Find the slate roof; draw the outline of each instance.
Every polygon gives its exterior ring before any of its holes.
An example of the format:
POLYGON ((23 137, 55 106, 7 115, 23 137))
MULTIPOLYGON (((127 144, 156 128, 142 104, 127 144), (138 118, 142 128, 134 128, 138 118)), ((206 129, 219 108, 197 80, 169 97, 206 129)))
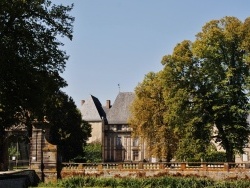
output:
POLYGON ((119 92, 118 96, 116 98, 112 107, 107 114, 106 119, 107 117, 108 124, 127 124, 128 122, 127 123, 130 113, 130 106, 133 100, 134 100, 135 94, 132 92, 119 92))
POLYGON ((100 121, 103 119, 101 118, 106 118, 106 113, 105 113, 99 100, 95 97, 91 95, 90 94, 90 98, 85 101, 82 105, 80 110, 82 115, 83 120, 88 121, 100 121))

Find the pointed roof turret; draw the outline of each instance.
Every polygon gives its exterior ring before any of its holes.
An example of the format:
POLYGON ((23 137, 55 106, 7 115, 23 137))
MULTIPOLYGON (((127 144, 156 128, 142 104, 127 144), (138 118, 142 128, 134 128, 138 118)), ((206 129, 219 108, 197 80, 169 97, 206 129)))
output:
POLYGON ((99 100, 95 97, 91 95, 90 94, 90 98, 85 101, 82 101, 81 109, 82 119, 86 121, 101 121, 103 117, 104 119, 106 116, 106 115, 99 100))

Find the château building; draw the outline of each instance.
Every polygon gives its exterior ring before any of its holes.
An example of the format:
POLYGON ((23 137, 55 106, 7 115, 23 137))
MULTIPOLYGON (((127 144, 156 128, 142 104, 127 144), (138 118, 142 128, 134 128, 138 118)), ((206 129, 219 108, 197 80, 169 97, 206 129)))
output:
POLYGON ((96 141, 100 141, 102 144, 102 157, 104 162, 111 161, 117 162, 128 161, 141 161, 146 159, 146 147, 144 142, 138 138, 133 138, 131 134, 131 128, 129 127, 128 120, 130 113, 129 109, 131 104, 134 99, 135 95, 133 92, 119 92, 112 106, 110 99, 106 101, 106 105, 102 106, 102 105, 98 99, 92 95, 86 100, 82 100, 80 108, 83 120, 87 121, 91 125, 92 129, 92 135, 88 141, 90 143, 96 141))
MULTIPOLYGON (((106 101, 106 105, 103 106, 97 98, 91 95, 87 100, 82 100, 81 109, 82 118, 90 124, 92 128, 92 135, 88 141, 90 143, 96 141, 100 141, 102 145, 102 154, 103 162, 108 162, 112 161, 116 162, 135 161, 141 161, 145 160, 153 162, 155 158, 151 158, 147 156, 146 145, 144 141, 138 138, 132 137, 132 130, 129 126, 128 119, 130 115, 130 111, 129 109, 131 104, 134 99, 135 95, 133 92, 119 92, 112 106, 110 99, 106 101)), ((249 162, 250 146, 247 146, 244 150, 245 153, 242 155, 235 155, 235 162, 249 162)), ((212 141, 212 142, 216 147, 218 151, 224 151, 220 146, 212 141)), ((250 115, 247 120, 250 122, 250 115)))

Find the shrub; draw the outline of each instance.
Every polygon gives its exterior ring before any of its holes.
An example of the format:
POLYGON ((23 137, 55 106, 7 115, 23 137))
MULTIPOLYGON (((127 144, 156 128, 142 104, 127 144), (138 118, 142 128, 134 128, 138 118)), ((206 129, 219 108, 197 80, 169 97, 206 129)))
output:
POLYGON ((226 162, 226 153, 224 152, 214 151, 208 154, 204 157, 204 162, 226 162))
POLYGON ((96 142, 88 143, 84 148, 84 158, 86 162, 90 162, 95 163, 102 162, 102 146, 100 141, 94 141, 96 142))
POLYGON ((231 181, 227 180, 223 181, 216 181, 209 179, 205 178, 187 177, 178 177, 166 176, 164 177, 158 177, 136 178, 105 178, 83 177, 74 177, 66 179, 61 180, 54 184, 50 183, 46 184, 45 183, 39 184, 38 188, 39 187, 52 187, 69 188, 92 187, 96 187, 129 188, 139 188, 143 187, 148 188, 154 187, 161 188, 170 187, 187 188, 246 188, 250 187, 250 180, 239 180, 231 181))

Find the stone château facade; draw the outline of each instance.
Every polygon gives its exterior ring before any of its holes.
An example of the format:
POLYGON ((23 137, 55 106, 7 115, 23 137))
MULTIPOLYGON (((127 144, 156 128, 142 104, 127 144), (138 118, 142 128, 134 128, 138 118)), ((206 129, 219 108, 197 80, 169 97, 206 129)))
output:
POLYGON ((86 121, 90 123, 92 127, 92 135, 88 142, 99 141, 102 143, 102 154, 104 162, 111 161, 117 162, 128 161, 143 161, 146 157, 146 147, 144 142, 138 138, 133 138, 131 134, 131 129, 128 124, 128 120, 130 113, 129 108, 135 96, 135 94, 131 92, 119 92, 119 93, 112 106, 110 100, 107 100, 105 106, 102 106, 99 100, 95 97, 91 95, 89 99, 85 100, 82 100, 81 108, 82 118, 86 121))

